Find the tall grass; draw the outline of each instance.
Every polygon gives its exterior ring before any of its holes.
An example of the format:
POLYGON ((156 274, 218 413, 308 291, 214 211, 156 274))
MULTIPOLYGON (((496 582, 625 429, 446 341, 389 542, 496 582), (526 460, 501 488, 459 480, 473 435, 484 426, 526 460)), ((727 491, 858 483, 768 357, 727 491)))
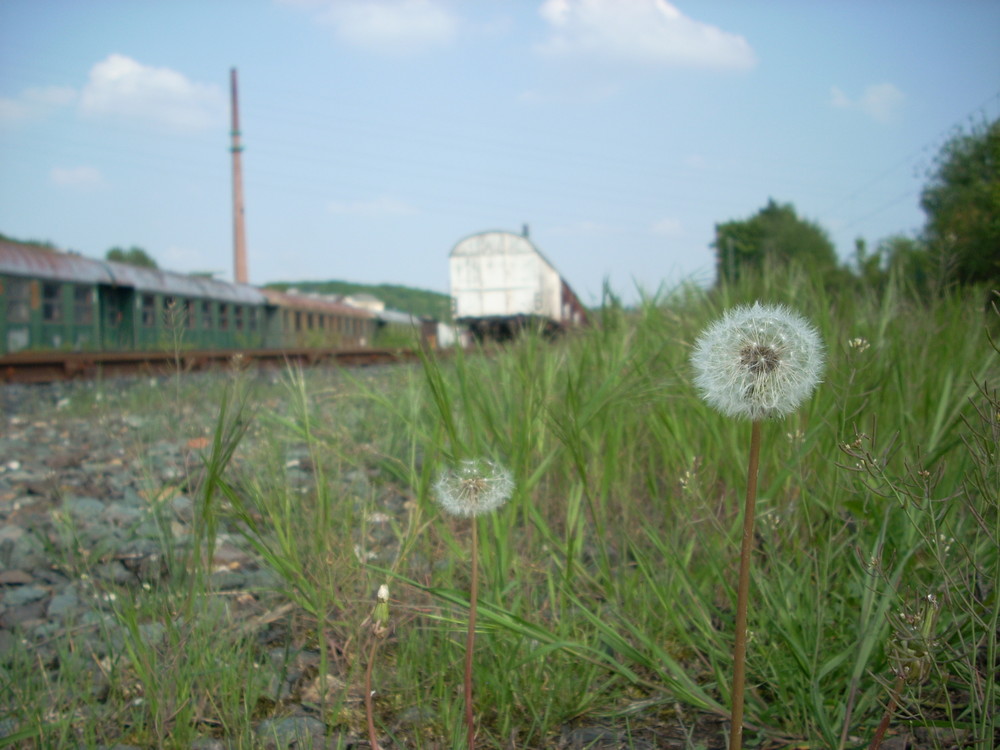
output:
MULTIPOLYGON (((270 701, 223 681, 201 687, 254 703, 231 733, 249 737, 251 722, 309 700, 330 727, 366 733, 361 697, 368 652, 363 628, 381 583, 392 589, 392 636, 381 643, 375 670, 374 720, 382 747, 444 748, 462 745, 462 661, 469 586, 468 523, 478 523, 481 545, 477 647, 474 661, 479 746, 545 748, 575 724, 612 724, 652 738, 701 714, 727 718, 747 426, 717 415, 696 396, 687 359, 699 330, 734 303, 787 303, 816 324, 829 349, 825 382, 795 416, 762 425, 770 449, 761 455, 746 681, 745 742, 777 741, 813 747, 855 748, 871 740, 896 683, 890 645, 905 615, 932 593, 940 603, 927 678, 905 683, 889 731, 918 731, 926 747, 991 741, 1000 704, 996 686, 1000 517, 1000 358, 986 335, 998 317, 958 294, 923 303, 893 284, 882 293, 827 291, 820 280, 780 271, 711 292, 686 286, 627 311, 609 296, 594 327, 553 342, 529 334, 504 349, 427 358, 420 367, 336 379, 319 372, 289 373, 281 396, 258 396, 256 423, 233 457, 222 450, 214 477, 202 550, 214 533, 236 533, 280 577, 279 595, 259 595, 276 608, 287 600, 287 651, 315 653, 317 689, 270 701), (433 477, 444 463, 478 455, 500 459, 514 474, 517 489, 504 511, 475 521, 443 517, 430 498, 433 477)), ((182 631, 168 631, 166 641, 211 651, 240 670, 230 637, 194 646, 182 631)), ((161 723, 190 719, 161 710, 147 714, 145 737, 161 736, 161 723)), ((249 399, 230 398, 220 425, 250 418, 249 399)), ((130 674, 150 668, 131 627, 130 674)), ((215 441, 223 450, 234 432, 220 427, 215 441)), ((174 660, 171 669, 192 670, 199 664, 174 660)), ((89 731, 114 739, 106 722, 89 731)))

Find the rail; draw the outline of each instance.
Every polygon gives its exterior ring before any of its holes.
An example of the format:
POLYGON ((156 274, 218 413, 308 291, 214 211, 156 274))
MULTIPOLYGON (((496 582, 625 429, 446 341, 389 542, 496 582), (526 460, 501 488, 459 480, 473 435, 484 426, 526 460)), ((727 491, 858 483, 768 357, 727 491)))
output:
POLYGON ((41 383, 65 380, 140 374, 144 373, 155 374, 198 371, 213 368, 240 366, 249 363, 266 366, 334 364, 348 366, 360 366, 406 362, 416 360, 419 355, 415 349, 395 348, 317 349, 295 348, 297 349, 197 350, 170 352, 84 352, 24 351, 0 356, 0 383, 41 383))

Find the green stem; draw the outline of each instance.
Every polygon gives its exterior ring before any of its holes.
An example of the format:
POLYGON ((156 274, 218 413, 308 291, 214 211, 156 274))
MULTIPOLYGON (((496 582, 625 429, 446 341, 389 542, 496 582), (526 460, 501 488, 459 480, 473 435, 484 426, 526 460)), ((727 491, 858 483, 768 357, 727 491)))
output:
POLYGON ((471 561, 472 568, 471 573, 469 613, 466 646, 464 681, 465 707, 465 721, 467 729, 467 742, 469 750, 474 750, 475 744, 475 731, 473 705, 473 690, 472 675, 478 588, 478 557, 477 520, 472 518, 471 561))
POLYGON ((366 668, 365 681, 365 693, 364 698, 371 750, 380 750, 380 746, 377 740, 377 735, 374 723, 373 694, 372 687, 372 674, 378 643, 377 636, 372 643, 366 668))
POLYGON ((753 421, 752 427, 746 498, 744 510, 743 529, 737 602, 732 698, 730 750, 738 750, 742 748, 747 620, 750 575, 750 561, 753 544, 753 532, 761 436, 761 421, 753 421))

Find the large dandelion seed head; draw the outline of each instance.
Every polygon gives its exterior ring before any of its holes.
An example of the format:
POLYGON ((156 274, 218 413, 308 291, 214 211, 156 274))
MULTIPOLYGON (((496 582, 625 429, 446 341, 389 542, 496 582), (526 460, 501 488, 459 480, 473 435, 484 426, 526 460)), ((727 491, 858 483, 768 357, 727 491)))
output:
POLYGON ((463 460, 453 467, 442 472, 434 484, 434 493, 438 502, 448 513, 462 517, 477 516, 497 509, 509 499, 514 489, 514 483, 510 471, 497 462, 481 458, 463 460))
POLYGON ((694 382, 708 403, 727 416, 755 420, 784 416, 796 410, 816 387, 823 369, 823 347, 818 332, 810 323, 784 306, 764 306, 759 303, 733 308, 704 331, 695 343, 692 361, 696 374, 694 382))

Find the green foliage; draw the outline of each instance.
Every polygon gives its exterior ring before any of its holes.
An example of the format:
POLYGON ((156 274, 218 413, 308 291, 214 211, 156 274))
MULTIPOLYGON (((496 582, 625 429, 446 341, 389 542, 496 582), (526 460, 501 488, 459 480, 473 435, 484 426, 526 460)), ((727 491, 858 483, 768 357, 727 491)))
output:
POLYGON ((405 312, 421 317, 428 317, 441 321, 450 320, 451 310, 450 296, 444 294, 391 284, 368 285, 332 280, 320 282, 274 282, 265 286, 282 292, 292 288, 305 292, 336 295, 370 294, 385 303, 386 308, 405 312))
POLYGON ((860 288, 878 294, 883 293, 891 285, 918 299, 926 299, 940 292, 943 280, 939 259, 928 251, 924 240, 897 233, 878 242, 874 252, 869 253, 862 239, 857 241, 855 256, 856 281, 860 288))
POLYGON ((1000 281, 1000 118, 988 124, 983 122, 971 128, 969 132, 960 131, 941 148, 921 197, 921 205, 927 215, 926 236, 931 249, 949 266, 949 279, 963 284, 1000 281))
POLYGON ((25 246, 31 249, 46 251, 57 251, 58 249, 52 241, 44 240, 22 240, 0 233, 0 240, 14 243, 25 246))
POLYGON ((798 217, 792 204, 780 204, 769 198, 768 204, 747 220, 735 220, 716 225, 716 235, 712 246, 716 249, 717 281, 735 282, 750 272, 759 272, 768 265, 782 266, 794 262, 821 273, 838 267, 835 249, 826 232, 818 224, 798 217))
POLYGON ((110 249, 106 252, 105 257, 108 261, 118 262, 140 267, 156 269, 158 265, 154 259, 141 247, 135 246, 125 249, 116 246, 110 249))
MULTIPOLYGON (((475 697, 481 746, 555 747, 569 723, 656 730, 727 715, 748 425, 726 419, 701 402, 691 381, 690 346, 703 327, 731 305, 755 301, 789 304, 817 325, 828 349, 824 383, 796 415, 764 424, 749 628, 747 742, 842 749, 867 744, 887 704, 900 625, 932 593, 940 603, 928 680, 906 683, 901 702, 909 727, 933 727, 942 745, 989 746, 1000 704, 994 679, 1000 618, 1000 356, 990 345, 981 304, 945 289, 929 303, 915 298, 894 274, 872 287, 829 289, 822 277, 794 264, 705 290, 685 286, 629 312, 610 299, 598 325, 551 343, 529 333, 505 348, 387 370, 295 372, 275 391, 260 383, 252 398, 213 396, 219 423, 203 467, 188 481, 216 491, 194 509, 205 528, 172 557, 196 562, 215 536, 254 552, 275 590, 258 592, 263 613, 277 618, 266 648, 220 611, 204 626, 186 617, 190 577, 133 597, 119 597, 111 696, 99 706, 86 706, 87 662, 66 648, 66 672, 54 678, 27 656, 11 665, 16 705, 31 707, 27 727, 77 744, 156 743, 169 734, 190 742, 192 720, 250 744, 255 721, 290 709, 261 699, 265 680, 247 662, 265 665, 274 651, 319 653, 310 676, 324 699, 311 704, 333 731, 364 732, 358 697, 368 653, 363 635, 379 584, 389 582, 392 636, 378 651, 375 725, 386 747, 452 747, 461 728, 462 631, 469 604, 469 523, 479 523, 481 579, 475 697), (456 456, 500 459, 515 476, 515 495, 498 513, 474 521, 444 516, 432 498, 438 471, 456 456)), ((198 416, 207 412, 201 390, 191 396, 198 416)), ((718 745, 718 733, 691 741, 718 745)))

